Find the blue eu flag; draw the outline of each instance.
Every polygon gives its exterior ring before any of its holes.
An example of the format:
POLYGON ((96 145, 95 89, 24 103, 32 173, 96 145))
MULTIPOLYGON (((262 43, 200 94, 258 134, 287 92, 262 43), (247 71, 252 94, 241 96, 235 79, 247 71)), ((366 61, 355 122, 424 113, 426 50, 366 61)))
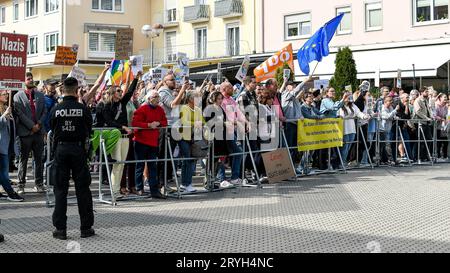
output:
POLYGON ((329 56, 329 44, 335 33, 344 15, 342 12, 341 14, 336 17, 328 22, 315 33, 298 51, 298 60, 300 68, 305 75, 309 75, 310 71, 309 63, 315 60, 319 62, 322 61, 323 56, 329 56))

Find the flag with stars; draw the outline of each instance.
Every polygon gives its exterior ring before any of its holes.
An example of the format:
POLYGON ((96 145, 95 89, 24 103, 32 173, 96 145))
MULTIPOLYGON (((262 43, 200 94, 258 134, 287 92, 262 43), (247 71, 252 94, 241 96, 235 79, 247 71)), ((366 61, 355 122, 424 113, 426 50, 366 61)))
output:
POLYGON ((329 21, 314 34, 298 51, 298 60, 300 68, 305 75, 309 75, 310 71, 309 63, 315 60, 316 61, 320 62, 324 56, 329 56, 329 44, 335 33, 344 15, 342 12, 341 14, 329 21))

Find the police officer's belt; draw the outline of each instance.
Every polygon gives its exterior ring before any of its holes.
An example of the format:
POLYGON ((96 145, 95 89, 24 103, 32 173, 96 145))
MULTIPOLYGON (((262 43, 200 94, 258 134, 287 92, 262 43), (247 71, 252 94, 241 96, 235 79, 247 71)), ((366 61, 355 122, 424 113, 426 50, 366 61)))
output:
POLYGON ((65 142, 62 141, 58 142, 58 145, 75 145, 82 146, 85 144, 82 142, 65 142))

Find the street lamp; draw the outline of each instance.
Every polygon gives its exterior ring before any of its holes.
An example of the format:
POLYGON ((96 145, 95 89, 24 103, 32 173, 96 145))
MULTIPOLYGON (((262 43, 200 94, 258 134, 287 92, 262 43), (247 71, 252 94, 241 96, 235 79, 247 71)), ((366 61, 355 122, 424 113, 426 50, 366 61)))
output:
POLYGON ((144 35, 151 40, 151 62, 150 60, 151 67, 153 67, 154 59, 154 47, 153 38, 159 37, 163 30, 163 26, 160 24, 155 24, 152 26, 148 25, 144 25, 141 30, 142 34, 144 35))

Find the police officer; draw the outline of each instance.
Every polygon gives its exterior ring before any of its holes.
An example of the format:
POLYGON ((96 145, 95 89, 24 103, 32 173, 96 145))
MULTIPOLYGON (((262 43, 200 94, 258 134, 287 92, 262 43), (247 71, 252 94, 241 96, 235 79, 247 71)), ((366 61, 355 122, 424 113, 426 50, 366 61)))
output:
POLYGON ((77 94, 78 82, 75 78, 69 77, 64 81, 63 96, 63 101, 59 105, 55 106, 51 113, 50 126, 53 133, 55 168, 54 195, 55 193, 55 209, 53 215, 53 225, 57 228, 53 233, 53 237, 62 240, 67 240, 66 230, 67 226, 67 199, 70 177, 74 179, 81 224, 81 238, 86 238, 95 235, 95 231, 92 228, 94 221, 92 195, 89 187, 91 183, 91 178, 87 160, 87 147, 88 141, 92 128, 92 117, 86 106, 78 102, 77 94))

